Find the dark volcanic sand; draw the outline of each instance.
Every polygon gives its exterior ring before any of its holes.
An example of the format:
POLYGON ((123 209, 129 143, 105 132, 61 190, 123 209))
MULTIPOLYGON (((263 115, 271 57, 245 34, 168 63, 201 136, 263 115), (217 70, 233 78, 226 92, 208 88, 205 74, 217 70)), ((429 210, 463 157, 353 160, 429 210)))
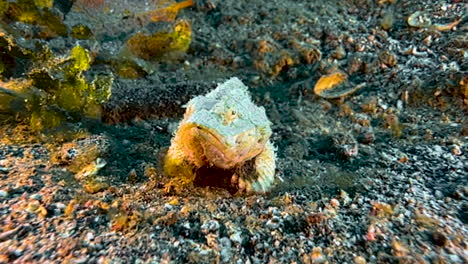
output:
MULTIPOLYGON (((192 26, 193 39, 188 53, 172 63, 150 62, 154 70, 143 78, 132 80, 116 77, 111 98, 105 107, 104 124, 77 124, 88 134, 72 142, 18 144, 9 142, 5 135, 0 146, 0 263, 365 263, 467 263, 468 179, 467 61, 468 33, 466 1, 397 0, 313 1, 298 0, 267 1, 199 0, 195 6, 181 11, 177 18, 188 19, 192 26), (225 189, 201 185, 178 195, 164 193, 160 160, 168 146, 173 132, 184 111, 182 105, 194 96, 205 93, 231 76, 237 76, 248 85, 256 103, 265 107, 273 126, 272 140, 277 147, 277 186, 267 195, 234 196, 225 189), (71 167, 50 158, 59 150, 73 148, 83 151, 96 143, 101 157, 109 163, 98 172, 98 189, 93 191, 74 178, 71 167), (340 69, 349 75, 349 82, 366 85, 356 92, 341 99, 327 100, 313 94, 314 82, 334 69, 340 69), (408 26, 407 18, 417 11, 424 11, 434 26, 418 28, 408 26), (358 155, 351 158, 342 155, 339 148, 350 140, 358 142, 358 155), (460 19, 460 23, 452 29, 442 31, 443 26, 460 19)), ((103 58, 122 45, 123 38, 101 40, 80 40, 82 46, 99 50, 103 58)), ((48 41, 53 51, 65 53, 78 42, 73 38, 58 37, 48 41)), ((86 15, 57 5, 69 26, 87 20, 86 15)), ((96 60, 89 73, 112 70, 102 61, 96 60)), ((131 27, 120 29, 128 35, 140 29, 131 27)))

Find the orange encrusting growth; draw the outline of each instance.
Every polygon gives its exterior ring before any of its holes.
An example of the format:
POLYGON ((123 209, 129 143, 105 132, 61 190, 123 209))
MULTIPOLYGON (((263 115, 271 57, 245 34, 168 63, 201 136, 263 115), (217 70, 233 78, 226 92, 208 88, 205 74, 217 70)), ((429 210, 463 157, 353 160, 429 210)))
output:
POLYGON ((148 13, 142 14, 148 16, 151 21, 156 22, 167 22, 174 21, 179 11, 184 8, 191 6, 194 4, 194 0, 188 0, 173 4, 169 6, 150 11, 148 13))
POLYGON ((314 93, 318 95, 322 94, 323 92, 332 88, 340 84, 346 80, 347 79, 347 75, 342 72, 338 71, 328 75, 322 76, 317 82, 314 88, 314 93))

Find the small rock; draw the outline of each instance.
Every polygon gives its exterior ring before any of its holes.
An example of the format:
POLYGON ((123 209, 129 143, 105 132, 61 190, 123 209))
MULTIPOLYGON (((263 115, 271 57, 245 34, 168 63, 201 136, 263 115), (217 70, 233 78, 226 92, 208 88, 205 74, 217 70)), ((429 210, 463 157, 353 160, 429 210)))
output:
POLYGON ((326 257, 325 256, 322 252, 322 248, 320 247, 314 247, 311 254, 311 260, 313 264, 318 263, 316 264, 322 263, 326 263, 327 261, 326 257))
POLYGON ((209 221, 205 221, 201 227, 203 233, 216 232, 220 227, 220 225, 218 221, 214 220, 207 220, 209 221))
POLYGON ((2 242, 12 238, 20 229, 19 227, 13 229, 0 233, 0 242, 2 242))
POLYGON ((397 109, 401 111, 402 109, 403 111, 403 101, 401 100, 397 100, 397 109))
POLYGON ((462 259, 457 255, 453 254, 449 254, 451 255, 448 255, 449 260, 450 259, 449 263, 464 263, 462 259))
POLYGON ((281 214, 280 210, 276 207, 270 207, 269 206, 268 211, 270 215, 279 216, 281 214))
POLYGON ((228 239, 230 238, 224 237, 223 237, 219 239, 219 243, 221 246, 221 250, 220 254, 223 262, 228 263, 230 259, 232 259, 231 240, 228 239))
POLYGON ((8 196, 8 192, 4 190, 0 190, 0 198, 6 198, 8 196))
POLYGON ((340 190, 340 197, 343 201, 343 204, 346 205, 350 203, 351 201, 352 203, 352 199, 349 197, 348 193, 343 190, 340 190))
POLYGON ((435 245, 439 246, 440 247, 445 247, 448 243, 448 239, 446 235, 440 232, 434 232, 432 235, 433 240, 435 245))
POLYGON ((167 203, 173 206, 175 206, 179 205, 179 200, 176 198, 175 198, 171 200, 167 203))
POLYGON ((388 66, 389 67, 394 67, 397 63, 397 56, 392 52, 387 50, 385 51, 384 51, 379 54, 379 58, 380 62, 388 66))
POLYGON ((366 264, 366 261, 364 257, 360 256, 356 256, 354 259, 354 263, 357 264, 366 264))
POLYGON ((164 205, 164 209, 167 211, 172 211, 174 208, 174 206, 168 203, 165 203, 164 205))
POLYGON ((87 256, 83 256, 81 257, 80 257, 74 260, 73 263, 78 264, 83 264, 88 262, 88 258, 87 256))
POLYGON ((220 253, 222 261, 222 262, 227 263, 232 259, 232 254, 230 249, 226 248, 222 248, 220 253))
POLYGON ((416 11, 408 17, 407 22, 411 27, 422 28, 426 28, 432 25, 431 19, 430 18, 428 14, 421 11, 416 11))
POLYGON ((133 168, 129 173, 127 177, 127 181, 130 183, 136 183, 138 180, 138 175, 135 169, 133 168))
POLYGON ((231 240, 228 239, 230 238, 224 237, 223 237, 219 239, 219 242, 222 247, 227 248, 231 248, 232 242, 231 244, 231 240))
POLYGON ((341 46, 339 46, 332 52, 331 56, 334 58, 339 60, 345 57, 346 55, 346 51, 343 46, 339 45, 341 46))
POLYGON ((241 232, 239 231, 237 232, 236 232, 230 235, 230 237, 229 237, 231 241, 236 242, 234 243, 242 244, 243 240, 241 234, 241 232))
POLYGON ((219 247, 218 239, 218 235, 213 233, 210 233, 205 236, 206 240, 206 244, 211 248, 214 249, 218 249, 219 247))
POLYGON ((58 203, 55 203, 56 208, 62 210, 66 208, 66 205, 65 204, 61 202, 56 202, 58 203))
POLYGON ((29 197, 34 200, 41 201, 42 197, 40 194, 36 193, 37 194, 33 194, 29 197))
POLYGON ((86 234, 85 239, 88 241, 92 241, 93 240, 95 236, 94 236, 93 232, 89 232, 87 233, 86 234))
POLYGON ((330 200, 330 205, 334 208, 338 208, 340 206, 340 202, 336 199, 334 198, 330 200))
POLYGON ((267 227, 272 230, 277 229, 280 225, 281 219, 279 217, 275 216, 274 216, 269 220, 267 221, 266 226, 267 227))
POLYGON ((23 254, 24 253, 24 249, 22 248, 10 248, 10 254, 17 258, 21 257, 23 254))
POLYGON ((441 146, 439 145, 435 145, 433 148, 433 150, 435 153, 436 154, 439 156, 442 154, 443 150, 441 146))
POLYGON ((457 145, 453 145, 455 146, 452 146, 451 150, 452 154, 458 156, 462 155, 462 152, 459 146, 457 145))

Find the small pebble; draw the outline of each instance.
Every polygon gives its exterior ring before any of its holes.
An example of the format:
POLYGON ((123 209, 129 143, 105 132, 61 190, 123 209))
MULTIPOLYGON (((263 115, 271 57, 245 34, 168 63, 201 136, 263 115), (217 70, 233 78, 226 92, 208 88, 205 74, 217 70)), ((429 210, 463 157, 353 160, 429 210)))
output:
POLYGON ((8 196, 8 192, 4 190, 0 190, 0 197, 2 198, 6 198, 8 196))
POLYGON ((434 194, 437 199, 441 199, 445 197, 444 196, 443 194, 440 190, 436 190, 434 194))
POLYGON ((174 209, 174 206, 168 203, 166 203, 165 205, 164 203, 164 208, 166 211, 170 211, 174 209))
POLYGON ((83 256, 81 257, 76 259, 71 263, 79 264, 83 264, 88 262, 88 258, 87 256, 83 256))
POLYGON ((450 263, 464 263, 463 260, 457 255, 451 254, 448 256, 450 260, 450 263))
POLYGON ((401 111, 402 109, 403 111, 403 101, 399 100, 397 102, 397 109, 401 111))
POLYGON ((88 241, 90 241, 94 239, 94 234, 92 232, 88 232, 86 235, 85 239, 88 241))
POLYGON ((41 201, 42 197, 40 194, 36 193, 34 194, 33 194, 29 197, 34 200, 41 201))
POLYGON ((441 154, 443 151, 442 147, 438 145, 435 145, 433 148, 434 152, 435 152, 439 155, 441 155, 441 154))
POLYGON ((312 263, 317 263, 317 264, 321 263, 325 263, 327 261, 326 258, 322 252, 322 248, 320 247, 314 247, 312 251, 311 256, 312 263))
POLYGON ((277 229, 280 225, 280 221, 281 221, 279 217, 275 216, 274 216, 269 220, 267 221, 266 226, 267 227, 272 230, 277 229))
POLYGON ((230 239, 229 241, 229 238, 225 237, 223 237, 219 239, 219 242, 222 247, 227 248, 231 248, 232 244, 230 239))
POLYGON ((242 244, 243 240, 241 236, 241 232, 239 231, 237 232, 236 232, 230 235, 230 237, 229 237, 231 241, 236 242, 234 243, 242 244))
POLYGON ((222 262, 227 263, 228 263, 231 258, 232 260, 232 254, 230 249, 226 248, 222 248, 220 254, 222 261, 222 262))
POLYGON ((57 202, 56 204, 55 202, 55 205, 57 209, 61 209, 62 210, 66 208, 66 205, 65 204, 61 202, 57 202))
POLYGON ((453 155, 459 156, 463 153, 462 152, 459 146, 458 145, 454 145, 451 150, 453 155))
POLYGON ((330 200, 330 205, 334 208, 338 208, 340 206, 340 202, 336 199, 334 198, 330 200))
POLYGON ((354 259, 354 263, 357 264, 366 264, 366 261, 364 257, 360 256, 356 256, 354 259))
POLYGON ((201 227, 201 228, 204 233, 215 232, 220 228, 220 225, 218 221, 214 220, 207 220, 201 227))

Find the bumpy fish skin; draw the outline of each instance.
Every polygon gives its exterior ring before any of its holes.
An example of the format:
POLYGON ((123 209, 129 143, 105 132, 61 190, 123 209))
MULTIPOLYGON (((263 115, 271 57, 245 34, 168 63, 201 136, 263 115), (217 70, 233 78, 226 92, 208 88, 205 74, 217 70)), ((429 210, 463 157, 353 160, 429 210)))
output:
POLYGON ((177 189, 194 182, 195 171, 203 166, 214 167, 233 171, 231 182, 237 185, 240 192, 257 193, 265 193, 273 186, 276 164, 275 148, 270 141, 272 131, 270 127, 271 123, 267 117, 264 108, 255 105, 252 101, 247 88, 239 79, 234 77, 222 84, 208 94, 195 97, 187 103, 185 114, 173 138, 164 163, 164 172, 172 178, 168 185, 177 189), (253 161, 253 170, 243 168, 249 161, 253 161))

